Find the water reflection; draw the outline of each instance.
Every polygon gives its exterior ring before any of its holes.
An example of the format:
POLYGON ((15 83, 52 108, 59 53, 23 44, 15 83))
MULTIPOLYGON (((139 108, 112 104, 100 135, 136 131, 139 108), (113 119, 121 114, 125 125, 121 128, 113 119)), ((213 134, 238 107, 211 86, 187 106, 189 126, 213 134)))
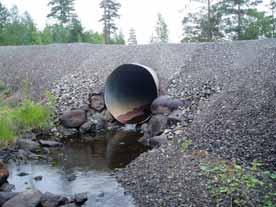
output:
POLYGON ((114 177, 110 175, 110 171, 115 168, 122 167, 138 156, 142 152, 146 150, 141 144, 137 142, 141 135, 134 132, 118 132, 114 134, 110 133, 87 139, 74 139, 70 141, 66 141, 63 148, 51 152, 51 156, 53 162, 46 164, 37 163, 19 164, 21 165, 9 164, 10 175, 9 182, 16 185, 16 191, 22 191, 29 188, 38 189, 43 192, 50 192, 58 194, 63 194, 70 195, 76 193, 89 192, 89 199, 86 206, 105 207, 112 207, 121 206, 130 207, 134 206, 132 197, 124 194, 124 189, 119 185, 114 177), (25 172, 30 174, 23 177, 16 176, 20 172, 25 172), (36 181, 32 178, 36 176, 43 176, 42 181, 36 181), (102 192, 104 193, 104 197, 97 197, 102 192), (73 175, 76 179, 71 179, 73 175))
POLYGON ((79 168, 86 170, 92 169, 97 170, 106 170, 123 167, 133 160, 143 152, 147 150, 144 146, 137 141, 142 135, 135 132, 130 131, 126 132, 124 131, 120 131, 115 133, 110 133, 92 138, 91 140, 87 139, 84 140, 76 139, 64 143, 64 149, 63 153, 59 154, 53 154, 54 160, 64 167, 64 169, 79 168))

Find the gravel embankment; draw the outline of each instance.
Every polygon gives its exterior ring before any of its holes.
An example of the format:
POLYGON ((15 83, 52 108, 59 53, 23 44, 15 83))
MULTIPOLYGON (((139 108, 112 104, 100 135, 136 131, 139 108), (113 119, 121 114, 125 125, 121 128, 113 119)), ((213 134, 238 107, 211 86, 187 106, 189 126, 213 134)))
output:
POLYGON ((199 172, 198 164, 206 158, 183 154, 179 148, 179 143, 187 138, 191 139, 193 143, 190 150, 206 150, 210 155, 226 159, 237 160, 240 164, 249 165, 254 159, 264 163, 265 169, 276 170, 276 40, 264 40, 260 41, 244 41, 229 43, 214 43, 171 45, 155 45, 130 47, 122 46, 96 46, 87 44, 55 45, 36 47, 0 47, 0 78, 17 88, 21 87, 18 80, 29 79, 35 89, 33 94, 38 98, 46 88, 50 88, 58 97, 58 103, 62 111, 82 105, 87 98, 88 93, 102 86, 106 77, 117 66, 124 63, 137 62, 151 67, 157 71, 160 77, 162 86, 172 96, 193 102, 191 109, 183 109, 183 114, 188 113, 191 121, 187 127, 187 125, 168 130, 172 140, 167 145, 143 154, 127 167, 118 173, 118 178, 122 183, 135 197, 138 205, 144 207, 151 206, 212 206, 212 201, 207 192, 206 181, 199 172))
MULTIPOLYGON (((198 169, 200 163, 204 162, 206 158, 185 154, 179 148, 181 140, 192 139, 191 152, 203 152, 208 151, 209 156, 230 160, 235 160, 240 164, 247 166, 251 164, 253 160, 263 163, 263 168, 276 171, 276 50, 276 45, 275 41, 255 41, 220 44, 201 44, 190 60, 186 62, 170 81, 169 94, 184 99, 191 100, 195 103, 193 109, 183 109, 183 114, 190 112, 193 120, 188 126, 179 126, 175 129, 170 129, 168 134, 173 134, 173 140, 168 145, 142 155, 123 170, 118 173, 118 178, 136 199, 139 206, 214 206, 208 193, 206 181, 198 169)), ((260 206, 254 200, 254 206, 260 206)))

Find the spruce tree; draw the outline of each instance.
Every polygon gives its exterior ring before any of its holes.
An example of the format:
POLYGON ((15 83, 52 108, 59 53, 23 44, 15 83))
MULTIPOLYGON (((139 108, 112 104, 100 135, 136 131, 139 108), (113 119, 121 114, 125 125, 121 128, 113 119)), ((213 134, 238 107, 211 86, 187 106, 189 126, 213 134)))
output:
POLYGON ((223 37, 223 33, 220 29, 220 24, 222 20, 222 14, 219 12, 216 4, 215 4, 210 7, 206 13, 205 9, 200 10, 199 12, 191 13, 184 17, 182 22, 183 28, 183 34, 184 38, 183 38, 182 42, 202 42, 215 41, 220 39, 223 37))
POLYGON ((83 36, 83 30, 84 30, 80 21, 77 16, 74 16, 72 19, 70 26, 70 33, 69 42, 82 42, 83 36))
POLYGON ((137 45, 137 42, 136 33, 135 29, 131 28, 129 32, 128 45, 137 45))
POLYGON ((276 37, 276 0, 271 0, 270 4, 271 12, 271 17, 272 33, 272 38, 276 37))
POLYGON ((168 41, 169 36, 168 27, 166 23, 164 18, 163 17, 160 13, 158 13, 158 17, 157 22, 155 28, 155 34, 152 38, 152 43, 167 43, 168 41))
POLYGON ((220 9, 224 17, 224 23, 225 33, 227 33, 231 39, 238 40, 244 39, 243 36, 246 26, 246 20, 249 16, 249 11, 256 6, 262 2, 259 0, 223 0, 218 4, 220 7, 220 9))
POLYGON ((7 8, 0 2, 0 30, 4 29, 3 28, 8 22, 9 13, 7 8))
POLYGON ((104 40, 105 44, 107 44, 111 43, 111 36, 116 34, 117 29, 118 29, 115 23, 115 20, 120 17, 119 13, 118 12, 121 6, 122 5, 114 0, 102 0, 99 7, 103 9, 103 14, 101 19, 99 21, 103 23, 103 28, 104 40))
POLYGON ((74 0, 50 0, 48 4, 48 5, 50 8, 50 12, 47 16, 48 18, 52 18, 56 20, 63 26, 67 24, 71 21, 75 11, 74 6, 74 0))

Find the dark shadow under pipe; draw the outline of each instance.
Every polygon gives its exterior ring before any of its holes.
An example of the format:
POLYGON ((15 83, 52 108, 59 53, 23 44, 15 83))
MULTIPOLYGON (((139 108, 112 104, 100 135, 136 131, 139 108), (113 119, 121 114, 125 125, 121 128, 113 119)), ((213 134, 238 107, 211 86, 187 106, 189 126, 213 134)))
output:
POLYGON ((107 108, 112 115, 120 122, 124 124, 131 123, 139 123, 145 121, 151 114, 150 110, 151 102, 158 97, 159 83, 158 78, 155 72, 149 67, 138 64, 124 64, 115 69, 110 75, 107 80, 105 86, 105 103, 107 108))

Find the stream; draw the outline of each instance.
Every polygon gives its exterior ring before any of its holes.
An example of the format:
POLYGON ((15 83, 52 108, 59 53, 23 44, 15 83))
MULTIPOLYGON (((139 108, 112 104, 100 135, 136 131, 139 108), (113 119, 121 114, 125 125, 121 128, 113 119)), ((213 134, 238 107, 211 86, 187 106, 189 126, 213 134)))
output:
POLYGON ((88 200, 84 206, 91 207, 116 207, 120 206, 127 207, 134 207, 134 201, 131 195, 125 193, 124 190, 116 180, 113 174, 113 169, 124 167, 143 152, 148 150, 137 141, 141 136, 135 132, 118 132, 114 133, 108 133, 94 137, 83 139, 79 138, 75 138, 65 142, 63 147, 51 150, 49 154, 51 162, 31 162, 18 164, 12 163, 8 165, 10 173, 9 182, 15 185, 15 191, 18 192, 28 189, 37 189, 43 192, 50 192, 55 194, 70 195, 86 192, 88 193, 88 200), (42 176, 41 180, 33 179, 38 176, 42 176), (28 174, 24 176, 18 176, 22 172, 28 174))

